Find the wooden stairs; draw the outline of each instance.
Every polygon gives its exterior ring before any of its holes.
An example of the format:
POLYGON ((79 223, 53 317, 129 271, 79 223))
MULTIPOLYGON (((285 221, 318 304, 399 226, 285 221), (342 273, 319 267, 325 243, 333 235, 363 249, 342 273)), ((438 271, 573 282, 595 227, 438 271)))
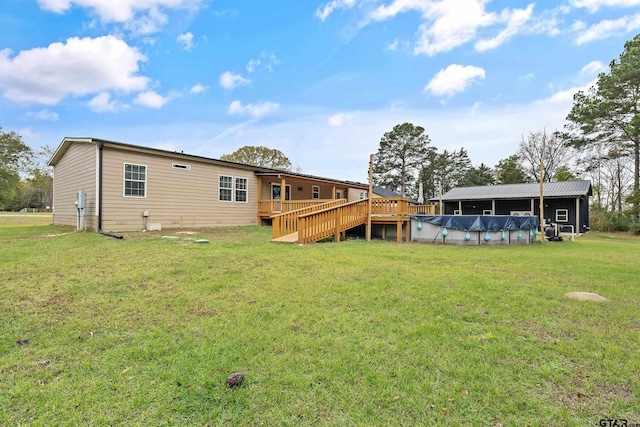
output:
MULTIPOLYGON (((344 199, 338 199, 272 216, 272 241, 284 243, 298 243, 302 244, 315 242, 333 236, 335 241, 339 241, 345 232, 350 229, 367 223, 368 209, 368 199, 348 202, 344 199)), ((396 225, 398 242, 402 242, 402 228, 409 223, 409 215, 426 212, 433 213, 433 205, 409 206, 406 198, 375 198, 371 200, 372 206, 372 223, 379 224, 396 225)), ((408 242, 408 227, 405 234, 408 242)))

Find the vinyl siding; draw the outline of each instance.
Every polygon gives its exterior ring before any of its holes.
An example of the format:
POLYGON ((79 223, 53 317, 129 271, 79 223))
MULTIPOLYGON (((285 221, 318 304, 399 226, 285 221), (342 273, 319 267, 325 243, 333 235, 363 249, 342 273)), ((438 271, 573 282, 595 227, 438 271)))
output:
MULTIPOLYGON (((319 186, 319 200, 331 200, 332 198, 334 185, 322 182, 315 183, 307 179, 303 180, 297 180, 294 178, 287 178, 285 184, 291 187, 291 200, 313 200, 313 186, 319 186)), ((262 180, 263 184, 260 198, 266 200, 271 199, 271 188, 273 184, 277 185, 281 184, 281 180, 275 177, 263 176, 262 180)), ((347 187, 342 184, 335 184, 336 192, 341 191, 343 198, 347 197, 349 201, 358 199, 359 189, 347 187)), ((362 190, 366 192, 368 190, 362 190)))
MULTIPOLYGON (((365 194, 365 200, 367 197, 368 193, 368 189, 352 188, 351 187, 348 191, 347 198, 348 202, 351 202, 361 200, 360 197, 360 192, 364 192, 365 194)), ((377 194, 373 194, 373 198, 376 198, 377 194)))
POLYGON ((64 225, 77 226, 77 211, 74 203, 77 198, 77 190, 85 189, 87 198, 86 220, 87 230, 97 230, 96 199, 96 145, 88 143, 73 143, 54 167, 53 223, 57 225, 64 225))
POLYGON ((160 223, 162 228, 195 228, 200 227, 257 225, 258 197, 258 180, 253 171, 190 160, 178 159, 168 156, 142 153, 106 147, 103 151, 103 229, 109 231, 121 231, 142 230, 144 226, 143 211, 149 211, 148 223, 160 223), (248 203, 218 201, 219 174, 248 179, 248 203), (124 197, 124 163, 146 165, 146 198, 124 197), (173 163, 191 165, 191 170, 176 169, 172 167, 173 163))

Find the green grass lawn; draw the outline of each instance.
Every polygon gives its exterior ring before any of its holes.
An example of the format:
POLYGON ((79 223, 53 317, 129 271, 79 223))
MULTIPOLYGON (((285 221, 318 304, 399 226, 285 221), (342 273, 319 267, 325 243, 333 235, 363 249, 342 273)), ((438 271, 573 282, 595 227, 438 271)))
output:
POLYGON ((352 241, 301 246, 270 243, 270 228, 230 228, 199 230, 197 234, 130 233, 123 240, 47 225, 16 224, 0 216, 0 425, 315 425, 596 426, 603 417, 640 423, 640 239, 631 236, 594 234, 556 244, 501 247, 459 247, 425 244, 352 241), (604 303, 572 301, 563 296, 568 291, 596 292, 610 300, 604 303), (226 377, 237 371, 246 374, 243 388, 227 389, 226 377), (210 244, 196 244, 194 238, 209 238, 210 244), (162 239, 163 234, 178 235, 179 239, 162 239))

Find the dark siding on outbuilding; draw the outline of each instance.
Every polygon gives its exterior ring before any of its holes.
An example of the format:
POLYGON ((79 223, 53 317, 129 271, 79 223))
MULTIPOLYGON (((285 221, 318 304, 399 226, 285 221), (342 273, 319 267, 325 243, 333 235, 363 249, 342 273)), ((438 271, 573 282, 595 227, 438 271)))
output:
MULTIPOLYGON (((493 210, 493 215, 509 215, 516 210, 521 213, 530 212, 535 216, 539 216, 539 197, 540 187, 538 183, 525 183, 523 184, 514 184, 472 187, 457 187, 440 196, 444 202, 444 215, 453 215, 461 206, 463 215, 482 215, 484 211, 493 210)), ((590 180, 576 180, 574 181, 543 183, 544 205, 544 217, 551 222, 568 225, 573 225, 576 232, 583 233, 589 230, 589 197, 592 193, 590 180), (557 221, 557 213, 559 209, 567 209, 567 221, 557 221)), ((569 232, 569 227, 565 227, 562 231, 569 232)), ((437 202, 439 198, 433 198, 431 200, 437 202)))

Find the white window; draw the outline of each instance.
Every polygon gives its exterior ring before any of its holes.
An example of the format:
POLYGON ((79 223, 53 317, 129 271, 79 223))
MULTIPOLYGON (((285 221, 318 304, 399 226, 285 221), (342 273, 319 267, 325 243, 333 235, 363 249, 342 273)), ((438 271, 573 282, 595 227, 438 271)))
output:
POLYGON ((557 209, 556 212, 556 222, 568 222, 568 209, 557 209))
POLYGON ((491 210, 483 210, 483 215, 485 216, 489 216, 493 215, 493 211, 491 210))
POLYGON ((313 185, 312 188, 312 198, 315 199, 319 199, 320 193, 320 187, 316 185, 313 185))
POLYGON ((236 177, 223 175, 219 175, 219 201, 228 202, 233 202, 248 203, 248 178, 236 177))
POLYGON ((361 191, 359 193, 359 199, 362 200, 366 199, 367 197, 367 192, 361 191))
POLYGON ((244 178, 236 177, 235 180, 235 202, 248 202, 248 179, 244 178))
POLYGON ((452 214, 457 215, 462 215, 462 211, 460 210, 454 210, 454 213, 452 214))
POLYGON ((225 201, 232 202, 233 184, 233 177, 231 176, 219 175, 219 201, 225 201))
POLYGON ((146 198, 146 165, 141 165, 124 163, 124 197, 133 197, 146 198))

